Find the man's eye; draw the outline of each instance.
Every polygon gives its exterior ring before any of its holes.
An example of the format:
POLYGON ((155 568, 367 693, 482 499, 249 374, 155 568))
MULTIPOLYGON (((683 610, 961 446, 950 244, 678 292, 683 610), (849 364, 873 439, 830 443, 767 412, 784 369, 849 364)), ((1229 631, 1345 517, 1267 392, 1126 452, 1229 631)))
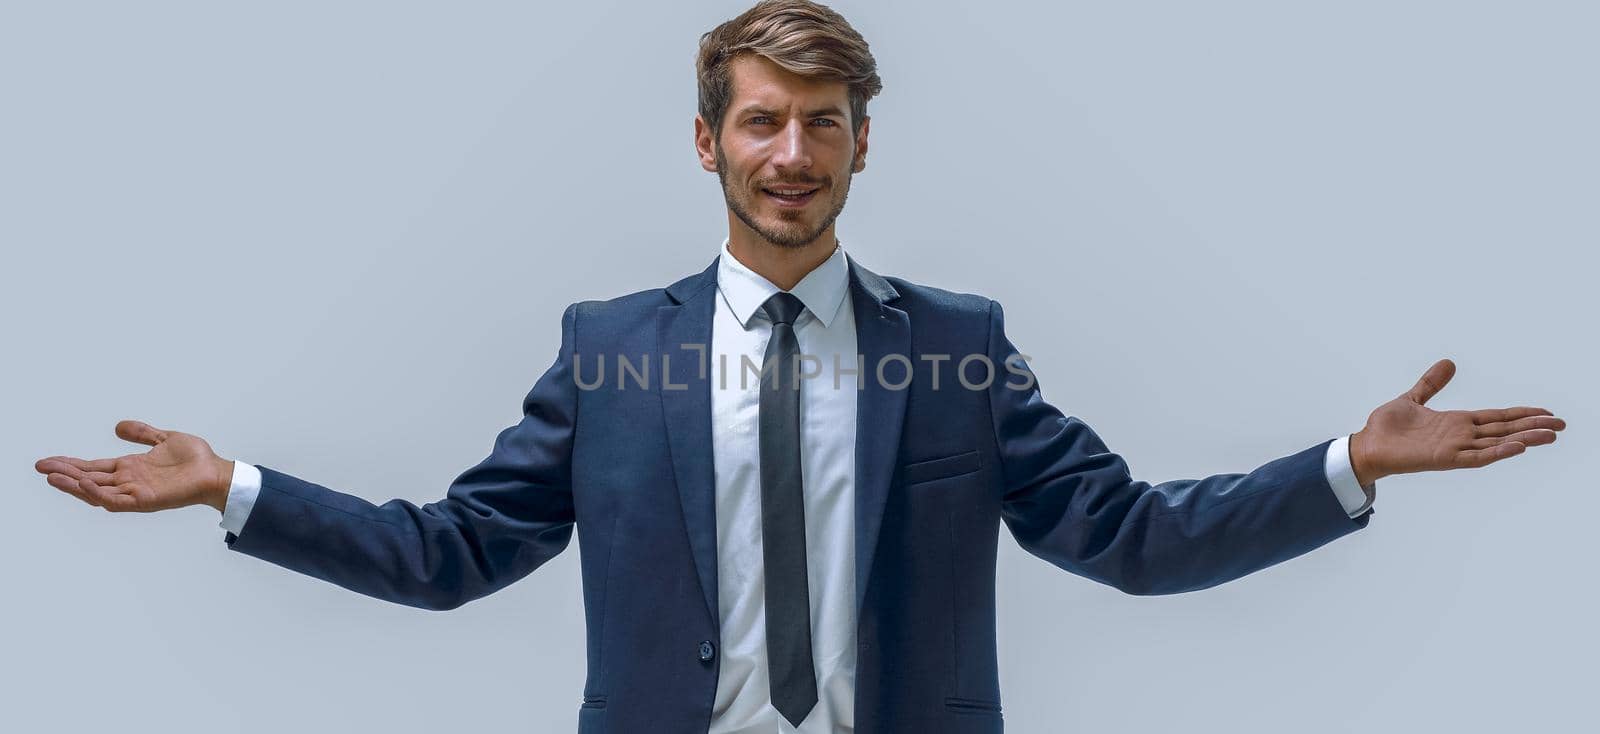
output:
POLYGON ((837 126, 834 120, 826 118, 819 118, 814 122, 826 123, 826 126, 837 126))
POLYGON ((750 119, 750 122, 755 123, 760 123, 764 121, 769 121, 771 117, 765 116, 757 116, 750 119))

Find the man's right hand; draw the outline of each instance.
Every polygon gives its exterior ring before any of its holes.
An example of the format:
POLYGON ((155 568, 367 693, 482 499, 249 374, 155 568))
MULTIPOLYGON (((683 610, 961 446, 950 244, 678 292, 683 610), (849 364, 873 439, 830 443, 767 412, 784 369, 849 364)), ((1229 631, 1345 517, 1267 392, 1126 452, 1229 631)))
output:
POLYGON ((206 441, 194 435, 158 429, 140 421, 124 420, 116 424, 115 433, 120 438, 154 447, 147 452, 106 459, 86 460, 65 456, 52 456, 36 462, 35 469, 46 476, 49 484, 89 504, 114 512, 150 512, 200 504, 212 506, 220 512, 224 509, 232 480, 233 462, 217 456, 206 441))

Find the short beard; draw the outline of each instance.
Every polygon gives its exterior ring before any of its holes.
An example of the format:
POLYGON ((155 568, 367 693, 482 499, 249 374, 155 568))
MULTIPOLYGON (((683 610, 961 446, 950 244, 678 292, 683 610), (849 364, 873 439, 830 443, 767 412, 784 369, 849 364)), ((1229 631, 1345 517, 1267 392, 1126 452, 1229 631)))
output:
POLYGON ((726 174, 729 167, 719 141, 715 151, 717 172, 729 209, 747 226, 768 243, 781 248, 798 249, 810 244, 832 225, 843 209, 847 199, 853 171, 847 170, 841 195, 831 211, 822 219, 814 230, 797 234, 793 229, 777 230, 763 227, 757 221, 741 196, 736 196, 729 186, 726 174))

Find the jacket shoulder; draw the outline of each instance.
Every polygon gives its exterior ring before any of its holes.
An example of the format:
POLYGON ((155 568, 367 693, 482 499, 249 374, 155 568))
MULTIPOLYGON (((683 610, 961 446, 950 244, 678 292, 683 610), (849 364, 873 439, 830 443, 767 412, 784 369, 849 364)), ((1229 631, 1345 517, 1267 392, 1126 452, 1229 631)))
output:
POLYGON ((634 314, 648 315, 653 318, 657 307, 672 304, 664 288, 658 287, 625 294, 605 299, 590 299, 580 301, 574 304, 578 316, 584 318, 625 318, 634 314))
POLYGON ((640 316, 654 317, 657 308, 676 304, 677 300, 688 297, 701 288, 714 285, 715 279, 710 276, 711 268, 699 273, 688 275, 671 284, 632 292, 610 298, 585 300, 574 304, 578 316, 618 319, 626 320, 640 316))
POLYGON ((573 315, 573 328, 586 351, 601 348, 617 348, 645 335, 655 335, 658 308, 677 304, 670 290, 675 290, 681 297, 687 286, 693 286, 695 276, 690 276, 670 285, 640 290, 608 298, 580 300, 568 307, 573 315))
POLYGON ((971 318, 988 319, 992 299, 985 295, 951 290, 913 282, 896 276, 882 276, 899 294, 894 305, 910 313, 920 313, 964 319, 971 318))
POLYGON ((651 288, 604 299, 589 299, 572 304, 578 308, 578 315, 585 317, 592 315, 620 315, 631 312, 647 312, 653 315, 660 306, 673 304, 667 296, 667 288, 651 288))

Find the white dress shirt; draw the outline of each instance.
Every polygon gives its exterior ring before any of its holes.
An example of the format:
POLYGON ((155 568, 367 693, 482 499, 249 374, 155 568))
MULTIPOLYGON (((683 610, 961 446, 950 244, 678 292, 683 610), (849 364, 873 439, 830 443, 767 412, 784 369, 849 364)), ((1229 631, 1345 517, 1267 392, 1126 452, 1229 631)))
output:
POLYGON ((732 257, 725 240, 718 268, 718 298, 713 321, 711 350, 713 463, 715 468, 719 605, 722 657, 709 734, 823 734, 854 731, 854 683, 856 657, 854 487, 857 386, 857 344, 846 257, 842 246, 789 290, 806 306, 794 324, 800 354, 815 356, 820 363, 804 362, 800 397, 802 478, 813 664, 817 677, 818 702, 796 730, 771 704, 766 648, 764 565, 758 431, 760 369, 772 328, 761 307, 779 288, 732 257))
MULTIPOLYGON (((790 290, 806 306, 794 325, 801 354, 817 356, 821 364, 806 363, 801 395, 802 470, 813 655, 820 699, 797 730, 771 705, 765 642, 765 600, 758 437, 759 373, 772 326, 760 308, 779 288, 732 257, 725 238, 718 266, 718 297, 713 322, 710 364, 721 660, 709 734, 825 734, 854 731, 854 691, 856 662, 854 493, 857 375, 852 374, 858 349, 846 257, 842 245, 790 290)), ((1351 518, 1364 513, 1373 494, 1359 486, 1348 454, 1348 434, 1330 442, 1323 468, 1336 497, 1351 518)), ((253 465, 235 460, 233 478, 220 527, 241 535, 260 488, 261 472, 253 465)))

